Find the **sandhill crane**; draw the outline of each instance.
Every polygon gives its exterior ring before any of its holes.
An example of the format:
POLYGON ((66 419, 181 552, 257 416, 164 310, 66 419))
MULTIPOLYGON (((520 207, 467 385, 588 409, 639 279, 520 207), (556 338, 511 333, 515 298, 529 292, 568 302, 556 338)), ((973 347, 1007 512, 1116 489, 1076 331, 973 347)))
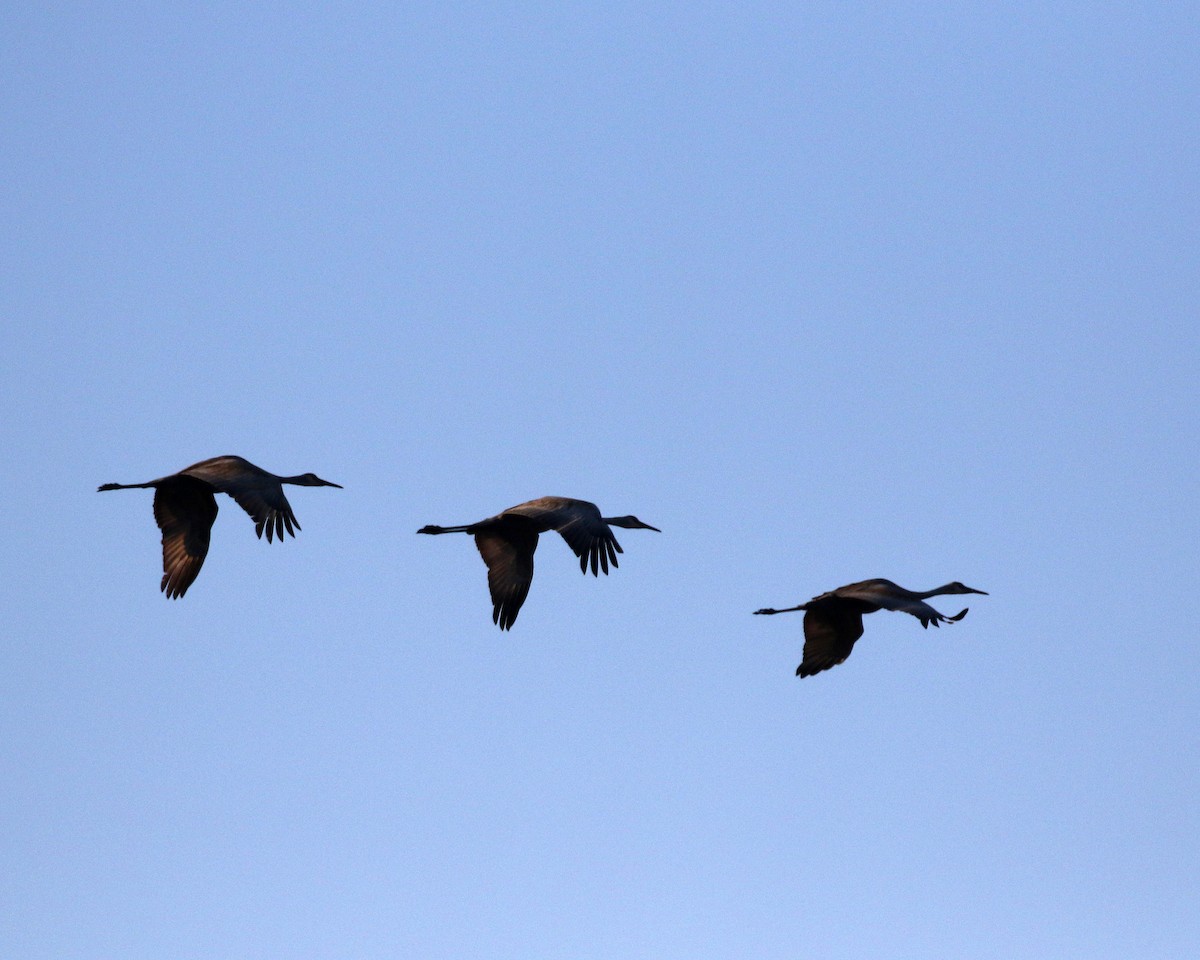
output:
POLYGON ((926 592, 912 592, 886 579, 872 579, 847 585, 822 594, 799 606, 777 610, 768 608, 757 610, 756 614, 773 614, 803 610, 805 614, 803 621, 805 640, 803 660, 796 671, 797 676, 806 677, 838 665, 848 658, 855 642, 863 635, 862 615, 882 609, 905 612, 918 618, 924 628, 961 620, 970 608, 965 608, 954 616, 944 616, 923 601, 933 596, 955 594, 987 594, 956 581, 926 592))
POLYGON ((579 558, 581 571, 586 574, 589 563, 594 577, 600 568, 607 575, 609 564, 618 567, 616 554, 623 552, 609 525, 632 529, 660 530, 631 516, 604 518, 595 504, 581 500, 558 497, 543 497, 509 508, 494 516, 472 524, 448 527, 427 525, 416 532, 423 534, 469 533, 474 535, 477 547, 488 569, 488 582, 493 605, 493 620, 503 631, 511 628, 528 594, 533 575, 533 558, 540 533, 557 530, 579 558))
POLYGON ((196 463, 175 474, 143 483, 129 484, 103 483, 97 491, 140 488, 155 488, 153 508, 156 521, 162 532, 163 562, 164 573, 160 588, 169 599, 181 598, 199 574, 209 548, 211 528, 219 511, 214 493, 221 492, 231 496, 252 518, 259 539, 265 531, 269 543, 274 533, 282 543, 285 531, 293 536, 300 526, 283 492, 282 484, 342 487, 310 473, 288 477, 276 476, 236 456, 221 456, 196 463))

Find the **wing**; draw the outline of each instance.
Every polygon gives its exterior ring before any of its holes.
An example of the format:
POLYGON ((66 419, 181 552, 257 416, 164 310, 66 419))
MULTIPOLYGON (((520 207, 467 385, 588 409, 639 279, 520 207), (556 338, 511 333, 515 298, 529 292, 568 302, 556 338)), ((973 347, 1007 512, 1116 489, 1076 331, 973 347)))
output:
POLYGON ((928 604, 919 599, 887 597, 882 596, 875 599, 875 603, 880 607, 891 611, 908 613, 920 620, 923 628, 927 628, 931 624, 936 627, 941 623, 959 621, 967 612, 966 608, 955 616, 947 617, 928 604))
POLYGON ((970 608, 965 608, 958 613, 952 616, 943 615, 927 604, 922 603, 918 605, 925 610, 918 612, 911 609, 904 611, 911 613, 921 621, 923 628, 927 628, 931 624, 937 628, 941 623, 951 623, 959 621, 965 617, 970 608))
POLYGON ((597 517, 593 518, 577 515, 561 526, 555 528, 580 560, 581 572, 586 573, 589 565, 594 576, 598 576, 598 567, 607 575, 609 571, 609 563, 614 568, 618 567, 617 553, 623 552, 610 527, 597 517))
POLYGON ((840 664, 848 658, 855 643, 863 634, 862 613, 841 605, 826 604, 806 611, 803 622, 805 640, 803 660, 796 672, 799 677, 807 677, 840 664))
POLYGON ((202 481, 186 476, 176 476, 163 481, 156 489, 153 505, 156 521, 162 532, 163 562, 164 574, 159 588, 171 599, 182 597, 198 575, 209 548, 211 528, 217 515, 218 508, 210 487, 202 481))
POLYGON ((813 603, 827 599, 855 601, 864 604, 864 613, 879 609, 908 613, 921 621, 923 627, 959 620, 966 614, 965 610, 954 617, 946 617, 919 598, 902 595, 909 592, 887 579, 875 579, 848 585, 814 599, 813 603))
POLYGON ((505 518, 500 522, 474 534, 476 545, 488 569, 488 582, 493 605, 493 621, 503 630, 510 629, 528 595, 533 575, 533 559, 538 540, 538 532, 532 523, 505 518))
MULTIPOLYGON (((185 471, 186 475, 197 476, 215 489, 232 497, 254 521, 257 536, 261 538, 265 532, 269 543, 275 535, 282 542, 285 532, 294 536, 300 526, 279 482, 259 469, 249 465, 253 469, 226 475, 221 472, 203 470, 205 464, 198 464, 185 471)), ((230 460, 234 458, 217 458, 221 460, 230 460)))
POLYGON ((594 576, 601 570, 608 575, 610 562, 615 569, 618 565, 617 554, 623 552, 608 524, 604 522, 596 505, 587 501, 558 497, 545 497, 506 510, 503 515, 521 515, 534 520, 542 530, 556 530, 579 559, 582 572, 586 574, 589 564, 594 576))

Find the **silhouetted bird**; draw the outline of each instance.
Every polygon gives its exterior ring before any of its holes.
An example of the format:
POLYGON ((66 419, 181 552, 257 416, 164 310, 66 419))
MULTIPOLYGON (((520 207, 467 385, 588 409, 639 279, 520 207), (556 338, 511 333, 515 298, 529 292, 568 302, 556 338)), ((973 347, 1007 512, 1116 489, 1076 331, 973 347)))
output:
POLYGON ((487 567, 490 592, 494 606, 493 621, 505 630, 511 628, 528 593, 533 575, 533 558, 540 533, 557 530, 580 560, 581 571, 586 573, 589 563, 594 576, 601 568, 607 575, 609 563, 617 567, 617 553, 623 552, 609 525, 632 529, 659 530, 631 516, 602 518, 596 505, 586 501, 557 497, 543 497, 510 508, 497 515, 472 524, 449 527, 428 525, 416 532, 424 534, 466 533, 474 535, 477 547, 487 567))
POLYGON ((805 614, 803 621, 805 640, 803 661, 795 672, 803 678, 838 665, 848 658, 855 643, 863 634, 863 615, 882 609, 905 612, 918 618, 924 627, 959 621, 967 614, 968 607, 951 617, 944 616, 923 601, 933 596, 955 594, 987 594, 956 581, 929 591, 914 593, 886 579, 872 579, 844 586, 818 596, 803 605, 778 610, 768 608, 757 610, 756 614, 773 614, 803 610, 805 614))
POLYGON ((289 477, 276 476, 236 456, 223 456, 202 461, 171 475, 144 483, 100 485, 99 490, 155 488, 153 507, 156 521, 162 532, 164 574, 159 588, 171 599, 182 597, 197 577, 209 548, 210 531, 219 510, 214 495, 219 492, 230 495, 254 520, 257 535, 261 538, 264 532, 271 543, 273 532, 282 542, 285 531, 293 536, 300 527, 282 489, 282 484, 341 487, 310 473, 289 477))

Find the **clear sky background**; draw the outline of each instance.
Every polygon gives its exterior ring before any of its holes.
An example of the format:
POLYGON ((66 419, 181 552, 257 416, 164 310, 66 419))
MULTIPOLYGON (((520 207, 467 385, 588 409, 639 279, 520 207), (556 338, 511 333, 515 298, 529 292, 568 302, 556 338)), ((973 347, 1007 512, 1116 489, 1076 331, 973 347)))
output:
POLYGON ((0 954, 20 960, 211 958, 1180 958, 1200 949, 1200 651, 1195 624, 1200 218, 1200 29, 1187 3, 774 4, 8 4, 0 31, 3 575, 0 668, 0 954), (346 489, 288 489, 304 532, 281 546, 256 540, 250 520, 224 496, 207 565, 184 600, 164 600, 150 490, 96 494, 100 482, 141 482, 227 452, 284 475, 313 470, 346 489), (611 577, 583 578, 561 538, 544 536, 530 598, 509 635, 492 626, 485 569, 468 537, 416 537, 423 523, 465 524, 542 494, 579 497, 663 529, 619 532, 626 554, 611 577), (851 581, 882 575, 919 590, 957 579, 985 590, 962 623, 925 633, 911 617, 880 612, 845 665, 800 681, 801 616, 751 617, 851 581))

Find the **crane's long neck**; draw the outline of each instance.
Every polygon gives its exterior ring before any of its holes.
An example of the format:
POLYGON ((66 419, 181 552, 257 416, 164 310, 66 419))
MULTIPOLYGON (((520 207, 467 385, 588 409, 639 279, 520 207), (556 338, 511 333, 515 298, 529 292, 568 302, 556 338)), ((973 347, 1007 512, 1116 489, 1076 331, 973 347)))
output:
POLYGON ((152 482, 147 483, 133 484, 107 483, 98 487, 98 492, 122 489, 134 489, 151 488, 156 487, 156 483, 152 482))
POLYGON ((928 591, 914 593, 913 596, 922 600, 937 596, 956 592, 956 584, 947 584, 928 591))

